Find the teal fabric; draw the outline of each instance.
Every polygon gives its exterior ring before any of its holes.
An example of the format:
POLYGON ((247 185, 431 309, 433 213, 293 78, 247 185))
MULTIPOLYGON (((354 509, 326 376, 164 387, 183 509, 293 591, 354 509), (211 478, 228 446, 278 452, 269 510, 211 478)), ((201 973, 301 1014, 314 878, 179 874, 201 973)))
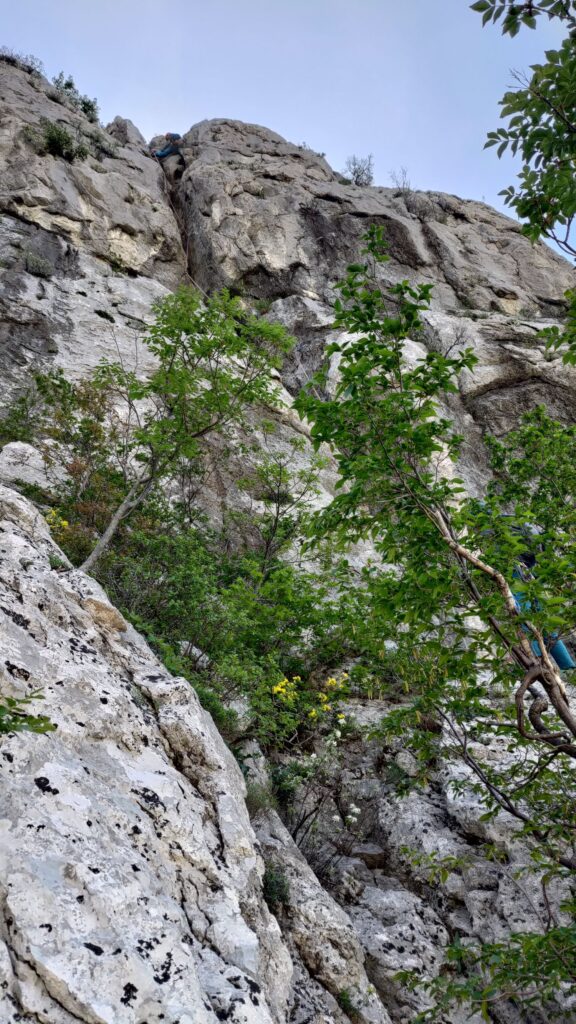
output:
MULTIPOLYGON (((556 663, 561 670, 570 670, 576 668, 576 664, 565 645, 561 640, 556 640, 556 633, 548 634, 544 632, 544 638, 547 644, 550 641, 557 641, 549 647, 549 652, 556 663)), ((517 607, 520 612, 525 611, 530 611, 532 605, 523 592, 516 590, 513 594, 517 607)), ((541 658, 542 654, 540 646, 536 640, 531 640, 531 645, 532 651, 541 658)))

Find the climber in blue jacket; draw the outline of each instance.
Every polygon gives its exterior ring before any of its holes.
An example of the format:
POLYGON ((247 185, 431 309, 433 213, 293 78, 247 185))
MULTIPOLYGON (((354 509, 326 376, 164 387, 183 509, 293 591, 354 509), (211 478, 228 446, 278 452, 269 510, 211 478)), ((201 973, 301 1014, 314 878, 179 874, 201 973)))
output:
POLYGON ((153 151, 152 155, 158 159, 163 159, 172 155, 180 154, 180 146, 182 139, 181 134, 168 132, 165 135, 167 142, 165 146, 160 150, 153 151))
MULTIPOLYGON (((564 643, 557 639, 557 633, 544 633, 544 637, 551 656, 561 670, 570 670, 576 668, 576 663, 564 643)), ((527 551, 520 554, 520 564, 513 570, 513 577, 517 580, 524 580, 531 575, 536 565, 536 555, 531 552, 527 551)), ((533 608, 539 610, 538 602, 531 602, 523 591, 519 590, 515 586, 513 592, 514 599, 519 612, 528 612, 533 608)), ((539 532, 538 528, 527 525, 523 528, 513 528, 514 532, 523 533, 529 536, 534 536, 539 532)), ((537 641, 533 639, 530 644, 534 654, 541 658, 542 652, 537 641)))

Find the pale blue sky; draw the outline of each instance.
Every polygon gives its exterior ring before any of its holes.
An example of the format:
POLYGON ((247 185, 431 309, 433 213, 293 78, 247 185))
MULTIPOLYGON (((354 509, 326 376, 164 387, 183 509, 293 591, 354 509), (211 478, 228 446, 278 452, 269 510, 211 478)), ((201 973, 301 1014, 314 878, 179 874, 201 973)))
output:
POLYGON ((544 20, 536 31, 524 30, 514 41, 492 26, 482 29, 480 17, 469 10, 468 0, 161 0, 0 0, 2 44, 40 56, 50 77, 62 70, 73 75, 81 91, 98 98, 104 122, 119 114, 131 118, 147 137, 165 131, 184 131, 202 118, 229 117, 262 124, 297 142, 325 152, 333 168, 341 170, 348 155, 374 153, 376 184, 390 185, 389 171, 405 166, 414 188, 441 190, 501 205, 496 193, 514 180, 514 164, 482 150, 486 131, 499 126, 498 100, 512 81, 510 68, 525 69, 560 39, 558 28, 544 20))

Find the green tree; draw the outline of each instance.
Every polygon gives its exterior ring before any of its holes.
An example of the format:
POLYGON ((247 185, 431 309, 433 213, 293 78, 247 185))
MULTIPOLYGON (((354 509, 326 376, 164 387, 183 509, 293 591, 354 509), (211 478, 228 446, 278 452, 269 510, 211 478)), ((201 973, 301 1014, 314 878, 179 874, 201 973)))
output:
MULTIPOLYGON (((523 231, 533 242, 542 237, 552 239, 569 258, 576 258, 576 244, 572 231, 576 212, 576 8, 572 0, 542 0, 516 3, 499 0, 478 0, 470 6, 483 17, 483 24, 500 21, 503 32, 513 36, 524 26, 535 29, 539 17, 557 20, 566 26, 567 36, 558 48, 546 51, 544 61, 532 66, 530 75, 517 75, 518 88, 507 92, 501 102, 501 115, 507 125, 489 133, 485 147, 497 147, 498 157, 507 150, 520 157, 522 164, 517 183, 501 191, 505 201, 524 222, 523 231)), ((567 292, 569 315, 565 329, 553 328, 545 333, 550 347, 556 349, 562 346, 565 362, 576 363, 576 291, 567 292)))
MULTIPOLYGON (((169 476, 174 478, 200 466, 206 438, 242 428, 251 406, 277 403, 278 393, 274 372, 291 342, 282 327, 244 313, 239 301, 225 292, 205 301, 191 289, 183 288, 155 305, 155 319, 144 340, 155 361, 155 367, 144 377, 118 363, 102 362, 90 379, 73 385, 57 374, 37 378, 38 407, 35 414, 38 427, 53 443, 47 458, 60 459, 70 468, 76 501, 87 496, 98 475, 112 480, 118 501, 92 550, 81 564, 83 571, 90 572, 108 547, 121 523, 169 476)), ((28 406, 26 413, 29 421, 35 417, 28 406)))
MULTIPOLYGON (((559 638, 573 627, 576 613, 573 582, 576 575, 575 515, 572 497, 576 434, 536 410, 504 441, 489 441, 494 477, 482 501, 467 498, 462 482, 450 471, 460 456, 462 440, 442 410, 457 387, 458 374, 474 366, 475 356, 468 350, 447 356, 431 351, 413 365, 406 364, 403 343, 421 330, 420 313, 428 307, 431 285, 414 287, 403 281, 384 293, 378 285, 378 266, 386 259, 380 229, 372 228, 367 236, 366 263, 352 265, 340 289, 335 325, 348 339, 331 345, 329 354, 338 354, 340 378, 333 398, 321 398, 323 377, 297 399, 298 411, 311 422, 314 441, 331 445, 339 470, 339 496, 315 518, 314 537, 331 536, 343 547, 362 539, 372 541, 379 561, 363 573, 381 638, 397 645, 399 670, 389 688, 399 704, 382 722, 381 736, 405 736, 419 763, 421 781, 427 781, 439 757, 463 764, 466 769, 458 788, 478 793, 489 818, 505 811, 512 815, 531 852, 534 866, 556 884, 576 872, 576 833, 572 761, 576 758, 576 722, 560 672, 550 652, 559 638), (488 747, 492 741, 505 744, 507 755, 495 764, 488 747)), ((519 936, 484 959, 481 950, 467 950, 469 966, 486 973, 486 986, 466 975, 451 987, 450 999, 481 1004, 494 995, 529 1001, 537 997, 524 986, 530 936, 519 936), (510 965, 507 989, 502 990, 499 969, 504 957, 510 965)), ((543 940, 570 960, 564 920, 549 923, 543 940)), ((576 993, 574 973, 566 968, 562 983, 576 993)), ((550 995, 549 986, 543 988, 545 1003, 550 995)))

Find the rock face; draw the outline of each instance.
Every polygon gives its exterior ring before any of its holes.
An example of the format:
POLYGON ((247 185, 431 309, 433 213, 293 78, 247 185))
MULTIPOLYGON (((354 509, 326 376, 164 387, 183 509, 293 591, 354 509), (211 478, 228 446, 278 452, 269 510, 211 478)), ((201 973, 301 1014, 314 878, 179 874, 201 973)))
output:
POLYGON ((2 796, 1 824, 0 1019, 5 1022, 44 1020, 54 1024, 132 1024, 137 1021, 195 1024, 225 1019, 240 1024, 284 1020, 293 969, 277 923, 262 900, 262 867, 243 800, 244 787, 240 770, 186 681, 171 678, 93 580, 74 572, 61 576, 49 564, 57 552, 43 518, 13 492, 0 488, 0 547, 3 693, 43 689, 45 712, 58 727, 54 735, 4 738, 1 748, 2 796))
POLYGON ((0 250, 3 268, 0 277, 0 343, 4 385, 22 381, 30 365, 53 364, 81 373, 115 351, 127 359, 133 359, 137 334, 149 315, 151 303, 182 281, 185 269, 179 230, 169 204, 162 172, 150 157, 141 134, 129 122, 119 118, 105 131, 94 126, 82 115, 57 101, 59 94, 43 80, 0 62, 0 165, 3 173, 0 189, 0 250), (89 147, 89 156, 69 162, 59 156, 36 153, 46 121, 66 131, 75 143, 89 147))
POLYGON ((425 317, 425 343, 431 348, 472 347, 479 359, 479 369, 462 377, 460 395, 450 412, 470 441, 461 470, 472 492, 485 472, 477 452, 482 427, 497 433, 509 427, 527 407, 544 402, 557 417, 572 419, 576 392, 576 373, 563 367, 560 358, 545 355, 535 335, 565 308, 564 291, 575 284, 573 268, 543 244, 534 247, 521 233, 519 225, 483 204, 436 193, 348 185, 317 155, 257 126, 218 120, 200 123, 184 136, 185 172, 173 188, 174 204, 179 208, 191 275, 203 287, 227 286, 269 303, 268 317, 282 321, 298 341, 284 371, 284 383, 294 394, 321 364, 326 343, 330 341, 335 283, 343 277, 348 263, 357 261, 363 246, 362 236, 371 222, 383 226, 391 260, 379 271, 383 282, 392 284, 402 280, 434 284, 431 310, 425 317))
MULTIPOLYGON (((518 893, 512 869, 523 861, 510 821, 499 819, 511 867, 504 871, 474 853, 484 828, 473 800, 455 800, 441 774, 428 793, 398 802, 388 789, 374 750, 352 751, 342 793, 369 810, 373 824, 364 844, 349 852, 332 893, 325 890, 274 811, 249 822, 240 770, 187 683, 171 677, 94 581, 75 571, 65 573, 43 519, 15 491, 0 487, 1 692, 20 695, 43 689, 46 713, 59 727, 52 735, 2 738, 0 817, 0 1020, 9 1024, 191 1024, 227 1020, 235 1024, 329 1024, 409 1024, 425 1004, 393 981, 397 969, 409 967, 433 976, 440 968, 443 948, 454 934, 485 941, 540 924, 539 892, 518 893), (467 857, 466 866, 433 891, 403 849, 467 857), (291 886, 290 905, 274 918, 263 899, 263 856, 281 861, 291 886)), ((297 337, 283 374, 287 402, 322 361, 332 330, 333 286, 362 249, 361 237, 371 221, 385 226, 391 260, 381 269, 383 282, 432 282, 435 291, 423 334, 407 354, 415 358, 428 347, 473 346, 480 362, 473 374, 464 374, 450 410, 465 438, 462 472, 472 492, 486 475, 481 430, 504 431, 527 406, 544 402, 557 417, 573 420, 576 373, 546 356, 535 334, 564 310, 563 292, 575 283, 572 268, 544 246, 531 247, 515 223, 484 205, 447 195, 353 186, 336 175, 321 157, 261 127, 221 120, 200 123, 184 135, 182 157, 157 165, 135 125, 119 117, 105 130, 93 126, 43 79, 0 62, 0 355, 4 394, 19 393, 34 367, 61 367, 72 378, 108 357, 143 365, 138 340, 155 300, 187 279, 209 292, 224 285, 259 303, 297 337), (46 120, 61 127, 90 153, 71 162, 40 150, 46 120)), ((1 483, 42 484, 43 462, 26 444, 11 444, 0 455, 1 483)), ((307 431, 288 407, 278 417, 280 445, 307 431)), ((209 511, 233 501, 230 481, 220 480, 209 511)), ((493 1010, 499 1024, 521 1024, 512 1007, 493 1010)), ((330 495, 334 480, 329 468, 323 472, 321 501, 330 495)), ((449 1024, 479 1020, 455 1013, 449 1024)))

